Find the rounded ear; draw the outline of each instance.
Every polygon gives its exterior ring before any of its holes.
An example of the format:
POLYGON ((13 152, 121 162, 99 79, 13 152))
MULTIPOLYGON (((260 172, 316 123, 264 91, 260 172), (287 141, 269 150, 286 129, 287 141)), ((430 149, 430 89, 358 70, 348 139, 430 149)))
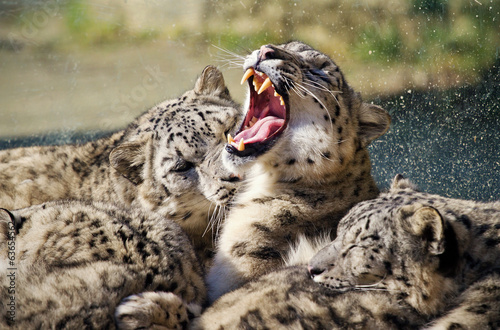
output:
POLYGON ((405 206, 400 209, 399 213, 403 222, 403 228, 421 239, 425 242, 429 252, 434 255, 439 255, 444 253, 445 247, 445 234, 444 221, 438 210, 429 206, 424 206, 418 203, 405 206))
POLYGON ((231 99, 229 92, 227 88, 222 74, 216 67, 209 65, 203 71, 200 76, 197 80, 195 84, 194 90, 197 94, 218 96, 224 98, 231 99))
POLYGON ((401 174, 397 174, 393 179, 390 188, 391 191, 405 189, 410 189, 416 191, 418 191, 418 187, 408 179, 406 178, 401 174))
POLYGON ((372 141, 384 134, 389 128, 391 122, 391 118, 389 114, 385 110, 378 106, 371 104, 366 103, 362 103, 359 110, 358 119, 359 123, 358 134, 364 147, 366 146, 372 141))
POLYGON ((109 156, 110 165, 118 172, 134 184, 137 185, 141 184, 143 180, 142 174, 144 165, 146 158, 147 141, 142 140, 140 141, 129 142, 121 145, 112 150, 109 156))

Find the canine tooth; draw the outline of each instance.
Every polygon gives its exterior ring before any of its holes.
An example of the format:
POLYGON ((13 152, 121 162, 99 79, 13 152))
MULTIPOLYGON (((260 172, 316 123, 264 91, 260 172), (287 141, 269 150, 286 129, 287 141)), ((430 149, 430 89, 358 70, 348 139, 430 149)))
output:
POLYGON ((248 68, 250 69, 247 69, 242 78, 241 83, 242 84, 252 76, 256 73, 255 72, 253 68, 248 68))
POLYGON ((253 80, 254 90, 257 91, 259 90, 261 85, 260 84, 256 79, 253 80))
POLYGON ((272 82, 271 82, 269 77, 267 77, 261 86, 257 93, 260 94, 265 91, 265 90, 271 86, 272 86, 272 82))
POLYGON ((274 92, 274 96, 277 97, 281 95, 279 94, 278 94, 275 90, 274 92))
POLYGON ((285 104, 284 100, 282 96, 280 96, 280 103, 281 105, 285 105, 285 104))
POLYGON ((242 138, 239 143, 237 150, 239 151, 243 151, 245 150, 244 139, 242 138))
POLYGON ((235 141, 231 135, 232 134, 228 134, 227 138, 228 142, 228 144, 230 144, 234 142, 235 142, 235 141))

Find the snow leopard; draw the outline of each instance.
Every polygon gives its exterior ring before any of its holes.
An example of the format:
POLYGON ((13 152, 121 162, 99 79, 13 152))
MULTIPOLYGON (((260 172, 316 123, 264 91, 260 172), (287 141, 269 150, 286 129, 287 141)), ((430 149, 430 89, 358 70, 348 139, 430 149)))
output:
POLYGON ((178 222, 189 235, 202 259, 209 261, 213 254, 213 238, 209 220, 215 216, 232 200, 240 181, 239 177, 222 166, 221 153, 224 146, 225 137, 241 117, 240 106, 232 100, 221 72, 213 66, 207 66, 197 80, 193 89, 174 99, 162 102, 141 115, 126 128, 104 138, 79 145, 39 146, 12 149, 0 151, 0 208, 17 209, 50 201, 64 199, 98 201, 156 212, 178 222))
POLYGON ((221 297, 195 321, 194 329, 371 329, 495 329, 500 327, 500 248, 500 202, 485 203, 448 198, 418 191, 417 187, 401 175, 396 175, 389 191, 374 199, 360 202, 339 222, 337 236, 333 242, 304 240, 301 244, 307 252, 295 261, 298 266, 283 268, 260 277, 221 297))
POLYGON ((245 105, 246 115, 238 130, 227 135, 227 143, 223 153, 223 161, 229 170, 245 178, 244 186, 236 196, 218 239, 214 264, 207 276, 210 301, 254 278, 283 266, 282 257, 299 235, 314 236, 320 231, 329 230, 334 237, 338 221, 355 203, 376 197, 379 191, 371 173, 371 166, 367 147, 369 143, 386 132, 390 124, 390 116, 386 111, 375 105, 363 102, 361 96, 350 87, 336 63, 326 55, 301 42, 295 41, 279 45, 265 45, 245 58, 243 83, 247 82, 249 87, 248 97, 245 105))
POLYGON ((448 198, 419 191, 410 181, 401 175, 397 175, 389 192, 381 194, 378 198, 360 203, 354 207, 339 225, 336 239, 311 259, 309 269, 314 281, 331 290, 346 291, 367 288, 389 292, 424 316, 433 320, 426 326, 431 329, 495 329, 500 327, 500 202, 480 202, 448 198))
POLYGON ((0 328, 25 329, 89 329, 113 328, 130 329, 142 323, 145 314, 149 322, 156 322, 157 304, 155 298, 160 296, 163 321, 158 324, 171 329, 181 329, 199 312, 206 299, 206 290, 203 277, 203 270, 188 237, 178 224, 156 213, 135 208, 129 209, 99 202, 67 201, 53 201, 13 211, 0 208, 0 328), (140 309, 130 309, 133 298, 148 297, 149 304, 140 309), (114 315, 117 305, 122 309, 115 321, 114 315))

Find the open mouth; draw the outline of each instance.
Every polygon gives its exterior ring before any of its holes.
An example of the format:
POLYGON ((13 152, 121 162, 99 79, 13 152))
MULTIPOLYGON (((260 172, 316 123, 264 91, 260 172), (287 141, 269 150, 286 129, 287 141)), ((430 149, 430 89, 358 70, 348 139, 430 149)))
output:
POLYGON ((234 137, 228 134, 228 143, 226 147, 227 151, 242 157, 251 155, 255 156, 263 153, 269 149, 274 143, 287 126, 289 118, 289 112, 286 100, 288 95, 283 96, 277 93, 274 84, 265 73, 257 71, 253 68, 249 68, 243 76, 241 83, 248 81, 250 92, 250 99, 248 111, 242 124, 239 130, 234 137))

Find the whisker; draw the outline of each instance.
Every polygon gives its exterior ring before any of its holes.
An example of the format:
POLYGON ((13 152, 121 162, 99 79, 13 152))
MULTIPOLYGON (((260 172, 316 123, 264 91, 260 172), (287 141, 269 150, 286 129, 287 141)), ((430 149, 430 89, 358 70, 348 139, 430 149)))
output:
POLYGON ((238 61, 233 59, 227 58, 221 56, 217 56, 217 57, 215 60, 216 62, 223 63, 220 67, 227 67, 233 69, 237 69, 242 67, 244 62, 242 61, 238 61))
POLYGON ((333 132, 333 126, 332 119, 330 113, 325 105, 315 94, 305 87, 300 84, 297 83, 296 86, 305 92, 310 95, 322 106, 326 113, 329 119, 330 125, 333 132))
POLYGON ((333 91, 320 83, 309 78, 307 78, 307 74, 310 71, 307 69, 302 69, 302 71, 306 73, 305 75, 304 73, 304 80, 301 82, 305 85, 307 85, 313 88, 316 88, 329 93, 334 99, 340 107, 340 104, 334 93, 338 94, 343 92, 339 91, 333 91))
POLYGON ((212 47, 216 48, 221 51, 236 58, 242 59, 243 61, 245 60, 245 56, 240 55, 236 53, 223 48, 216 45, 212 44, 212 47))
MULTIPOLYGON (((355 285, 356 288, 373 288, 381 284, 385 279, 387 275, 388 274, 384 274, 384 275, 379 281, 372 284, 360 285, 355 285)), ((379 277, 381 276, 377 276, 375 277, 379 277)))
POLYGON ((219 220, 218 219, 218 211, 221 206, 217 204, 215 204, 214 210, 211 214, 211 216, 208 222, 207 226, 203 235, 205 235, 210 229, 212 233, 212 242, 215 244, 216 239, 217 235, 217 229, 219 220))
POLYGON ((292 91, 294 91, 300 98, 304 99, 305 97, 301 92, 300 94, 299 89, 298 87, 294 87, 293 89, 292 87, 292 91))
POLYGON ((219 233, 221 226, 222 221, 225 220, 226 210, 227 209, 223 206, 220 206, 217 216, 215 224, 216 228, 214 232, 215 234, 215 238, 216 240, 219 236, 219 233))
POLYGON ((305 79, 303 82, 304 85, 307 85, 313 88, 314 88, 327 92, 334 98, 338 105, 339 104, 340 105, 334 93, 339 94, 343 93, 341 92, 343 91, 333 91, 324 86, 317 82, 310 79, 305 79))
MULTIPOLYGON (((222 222, 226 219, 227 214, 227 210, 226 206, 222 205, 215 204, 214 211, 212 212, 206 228, 203 234, 204 236, 210 229, 212 232, 212 239, 214 244, 218 237, 222 222)), ((214 205, 213 202, 212 205, 214 205)))
POLYGON ((333 159, 325 157, 322 151, 314 145, 315 146, 311 146, 313 152, 315 153, 322 158, 333 163, 338 161, 337 159, 333 159))
POLYGON ((224 63, 223 64, 219 66, 222 68, 237 69, 242 67, 243 65, 243 63, 237 63, 234 61, 227 59, 216 59, 216 62, 224 63))
POLYGON ((288 78, 283 76, 285 84, 285 88, 288 94, 290 91, 290 89, 293 89, 293 85, 290 82, 292 81, 288 78))
POLYGON ((392 292, 399 293, 403 291, 399 290, 395 290, 384 288, 358 288, 356 287, 352 289, 356 291, 377 291, 392 292))
POLYGON ((210 205, 208 209, 207 216, 208 220, 207 225, 202 235, 203 238, 208 232, 210 228, 211 221, 213 213, 211 213, 211 209, 214 204, 215 203, 210 203, 210 205))
POLYGON ((217 59, 216 60, 216 61, 224 63, 220 66, 222 67, 227 67, 231 69, 240 68, 244 65, 245 57, 240 55, 236 53, 212 44, 212 48, 213 47, 220 51, 219 52, 215 54, 209 54, 217 59))

